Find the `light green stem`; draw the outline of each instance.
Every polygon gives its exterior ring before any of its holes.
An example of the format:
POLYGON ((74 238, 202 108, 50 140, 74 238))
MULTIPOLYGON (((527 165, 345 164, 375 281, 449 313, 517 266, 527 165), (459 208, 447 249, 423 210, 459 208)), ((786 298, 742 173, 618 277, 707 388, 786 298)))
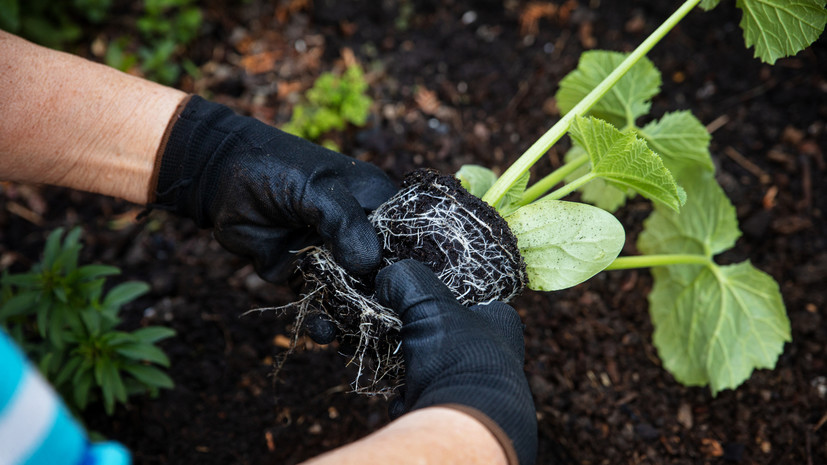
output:
POLYGON ((626 256, 617 258, 604 270, 623 270, 637 268, 647 268, 661 266, 684 264, 704 265, 707 266, 714 264, 711 258, 703 255, 691 254, 661 254, 659 255, 626 256))
POLYGON ((527 189, 520 200, 519 205, 525 205, 532 202, 544 194, 560 182, 567 176, 589 161, 588 154, 584 154, 571 161, 566 163, 527 189))
POLYGON ((532 145, 500 177, 483 196, 483 200, 492 205, 496 205, 508 191, 548 150, 552 146, 565 135, 576 116, 582 116, 614 86, 628 70, 632 67, 644 56, 687 14, 702 0, 687 0, 648 37, 614 70, 573 108, 532 145))
POLYGON ((563 186, 544 197, 546 199, 559 200, 575 190, 583 186, 594 179, 598 177, 594 172, 590 172, 563 186))

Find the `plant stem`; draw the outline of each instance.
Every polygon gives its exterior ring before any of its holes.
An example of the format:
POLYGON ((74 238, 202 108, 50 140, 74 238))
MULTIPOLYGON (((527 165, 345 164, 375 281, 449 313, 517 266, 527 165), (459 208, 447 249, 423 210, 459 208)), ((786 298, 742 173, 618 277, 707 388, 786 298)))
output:
POLYGON ((526 190, 519 202, 519 205, 525 205, 532 202, 544 194, 560 182, 567 176, 589 161, 588 154, 584 154, 571 161, 566 163, 549 174, 526 190))
POLYGON ((658 255, 625 256, 616 258, 605 270, 623 270, 637 268, 646 268, 658 266, 685 264, 703 265, 707 266, 715 264, 711 258, 704 255, 694 254, 660 254, 658 255))
POLYGON ((548 150, 553 145, 565 135, 575 117, 584 115, 597 102, 621 79, 623 75, 654 47, 676 24, 702 0, 685 0, 683 4, 648 37, 613 71, 575 106, 523 153, 502 175, 486 193, 482 199, 491 205, 496 205, 506 193, 548 150))
POLYGON ((547 199, 558 200, 562 198, 596 178, 598 176, 592 172, 590 172, 552 192, 542 199, 547 199))

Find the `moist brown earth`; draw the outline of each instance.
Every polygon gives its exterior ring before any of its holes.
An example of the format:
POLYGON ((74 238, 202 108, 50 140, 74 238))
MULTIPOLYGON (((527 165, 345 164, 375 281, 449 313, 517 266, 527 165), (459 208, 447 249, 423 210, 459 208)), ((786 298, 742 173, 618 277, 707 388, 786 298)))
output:
MULTIPOLYGON (((827 133, 827 44, 823 38, 808 50, 769 66, 757 61, 743 45, 735 2, 724 1, 712 12, 694 11, 648 55, 663 73, 663 92, 653 100, 652 117, 688 108, 710 129, 718 180, 735 205, 743 233, 734 249, 717 258, 721 264, 748 260, 780 282, 793 333, 774 370, 760 370, 739 388, 712 397, 706 388, 680 386, 661 366, 652 339, 646 296, 652 284, 647 271, 604 272, 575 288, 555 293, 527 292, 513 302, 526 324, 526 369, 535 399, 540 429, 539 464, 827 464, 827 291, 827 223, 824 218, 827 133)), ((322 72, 341 67, 351 56, 366 68, 374 104, 368 125, 332 136, 344 152, 380 166, 398 180, 413 168, 426 167, 453 174, 462 164, 477 163, 501 171, 559 118, 552 96, 560 79, 575 67, 580 52, 594 47, 629 52, 677 7, 677 2, 654 0, 622 2, 591 1, 527 2, 518 0, 338 2, 332 0, 251 2, 206 2, 204 33, 187 54, 201 70, 199 78, 185 77, 180 86, 277 125, 288 120, 295 97, 322 72)), ((258 279, 249 264, 221 249, 207 231, 197 230, 191 223, 156 212, 140 223, 130 221, 142 208, 109 198, 57 188, 3 184, 0 191, 0 267, 21 271, 36 261, 48 232, 58 226, 84 225, 84 261, 121 266, 120 280, 149 281, 153 291, 125 308, 126 328, 163 323, 177 330, 178 336, 161 344, 170 356, 176 388, 154 399, 134 398, 111 417, 92 407, 85 416, 90 428, 124 443, 133 451, 136 464, 293 464, 366 435, 388 421, 386 400, 348 393, 353 374, 333 345, 321 348, 304 339, 275 382, 272 363, 286 350, 292 317, 265 314, 240 317, 249 308, 283 305, 298 299, 298 284, 269 285, 258 279)), ((652 205, 635 199, 617 213, 630 235, 624 254, 635 254, 634 239, 652 205)), ((134 29, 134 11, 128 8, 102 31, 89 31, 89 40, 73 51, 95 58, 91 45, 98 34, 111 38, 134 29)), ((537 164, 536 175, 558 166, 568 144, 564 141, 537 164)))

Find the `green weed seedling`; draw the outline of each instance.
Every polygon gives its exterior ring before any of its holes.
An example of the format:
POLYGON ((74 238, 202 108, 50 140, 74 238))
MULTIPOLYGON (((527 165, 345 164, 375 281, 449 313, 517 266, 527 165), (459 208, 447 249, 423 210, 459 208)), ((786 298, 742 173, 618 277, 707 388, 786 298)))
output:
MULTIPOLYGON (((348 123, 358 127, 365 126, 372 101, 366 93, 368 86, 360 66, 355 64, 349 66, 341 76, 328 72, 322 74, 305 94, 305 101, 295 106, 290 120, 281 128, 287 132, 317 142, 328 132, 334 130, 343 130, 348 123)), ((320 143, 333 150, 339 150, 333 141, 324 138, 320 143)))
POLYGON ((181 57, 182 50, 197 37, 203 21, 203 15, 195 0, 145 0, 143 13, 137 21, 137 26, 141 39, 136 54, 129 51, 131 41, 123 36, 110 42, 104 60, 110 66, 126 71, 137 63, 146 77, 163 84, 170 85, 178 81, 183 69, 192 75, 198 68, 191 62, 181 57))
POLYGON ((150 286, 141 282, 124 282, 104 293, 106 277, 121 273, 117 267, 102 265, 78 265, 81 228, 75 228, 67 234, 60 228, 52 232, 47 239, 41 261, 28 272, 16 274, 4 273, 0 279, 0 324, 23 349, 63 397, 72 410, 80 413, 93 401, 102 400, 106 413, 113 414, 116 402, 125 403, 130 395, 146 393, 155 396, 161 388, 173 388, 173 382, 161 368, 169 366, 169 359, 156 343, 175 334, 174 330, 163 327, 146 327, 129 332, 116 329, 120 322, 119 313, 122 306, 147 292, 150 286))
MULTIPOLYGON (((648 297, 654 329, 653 340, 665 368, 681 383, 692 386, 709 386, 713 395, 725 389, 733 389, 746 380, 755 368, 773 368, 786 342, 791 340, 790 325, 777 282, 747 262, 724 266, 716 264, 714 256, 733 247, 740 233, 734 207, 715 179, 709 148, 710 136, 700 122, 687 110, 668 113, 660 119, 639 128, 635 121, 647 114, 661 83, 659 70, 644 56, 696 5, 710 11, 719 0, 687 0, 635 50, 628 54, 604 51, 585 52, 576 69, 561 81, 556 97, 563 117, 498 178, 491 170, 478 166, 463 166, 457 174, 465 188, 499 210, 517 237, 519 249, 526 263, 530 289, 549 291, 572 287, 601 271, 651 267, 655 285, 648 297), (616 210, 631 194, 641 194, 656 205, 636 243, 643 255, 618 257, 625 240, 625 229, 610 212, 616 210), (529 169, 567 133, 574 143, 563 166, 529 186, 529 169), (600 206, 560 200, 580 188, 583 200, 600 206)), ((743 12, 742 26, 746 47, 754 47, 756 56, 768 64, 806 48, 820 36, 827 20, 824 0, 738 0, 737 5, 743 12)))

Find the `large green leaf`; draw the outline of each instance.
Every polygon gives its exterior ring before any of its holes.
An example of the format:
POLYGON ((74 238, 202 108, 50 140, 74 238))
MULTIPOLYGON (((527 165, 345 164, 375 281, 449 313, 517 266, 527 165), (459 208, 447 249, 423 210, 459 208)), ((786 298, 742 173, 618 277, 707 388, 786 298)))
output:
MULTIPOLYGON (((633 66, 592 108, 589 113, 622 128, 634 123, 637 118, 648 113, 651 106, 650 99, 659 92, 661 81, 660 73, 651 61, 644 57, 633 66)), ((563 114, 567 113, 575 106, 625 59, 627 54, 611 51, 595 50, 582 53, 577 68, 560 80, 560 87, 555 96, 558 107, 563 114)))
POLYGON ((670 171, 675 179, 680 181, 685 170, 699 166, 714 172, 714 166, 709 151, 710 135, 703 124, 689 111, 678 111, 665 114, 660 120, 651 122, 639 130, 639 134, 644 138, 651 149, 656 153, 661 156, 664 164, 670 171))
POLYGON ((651 200, 659 202, 677 211, 685 200, 685 193, 676 183, 670 172, 664 165, 660 157, 649 148, 644 140, 639 138, 631 131, 621 132, 609 123, 593 117, 586 118, 577 117, 571 126, 570 134, 574 142, 589 154, 593 174, 609 181, 622 188, 630 188, 651 200))
POLYGON ((790 325, 777 284, 770 276, 756 269, 748 261, 736 265, 701 267, 693 266, 694 276, 672 272, 673 267, 652 269, 655 283, 649 297, 651 318, 654 326, 653 341, 665 368, 679 381, 687 385, 709 385, 713 395, 722 390, 736 387, 746 380, 755 368, 773 368, 785 342, 791 341, 790 325))
POLYGON ((638 238, 638 248, 648 254, 692 254, 708 258, 708 265, 676 265, 652 269, 654 285, 649 297, 651 315, 654 327, 653 341, 666 369, 679 381, 688 385, 709 385, 714 395, 721 390, 736 387, 749 377, 754 368, 772 368, 786 341, 790 341, 790 325, 778 287, 773 279, 746 262, 735 265, 719 266, 712 261, 713 256, 732 247, 740 234, 734 208, 710 172, 698 169, 686 179, 687 201, 680 213, 660 207, 644 222, 644 230, 638 238))
POLYGON ((766 63, 773 64, 779 58, 794 55, 814 42, 822 33, 827 23, 827 10, 825 10, 825 0, 738 0, 736 4, 743 12, 740 25, 743 30, 746 47, 755 47, 755 56, 766 63))
POLYGON ((518 239, 518 248, 526 264, 530 289, 550 291, 568 288, 586 280, 605 268, 617 257, 625 242, 625 231, 617 219, 606 211, 586 204, 546 199, 521 207, 505 219, 518 239))

